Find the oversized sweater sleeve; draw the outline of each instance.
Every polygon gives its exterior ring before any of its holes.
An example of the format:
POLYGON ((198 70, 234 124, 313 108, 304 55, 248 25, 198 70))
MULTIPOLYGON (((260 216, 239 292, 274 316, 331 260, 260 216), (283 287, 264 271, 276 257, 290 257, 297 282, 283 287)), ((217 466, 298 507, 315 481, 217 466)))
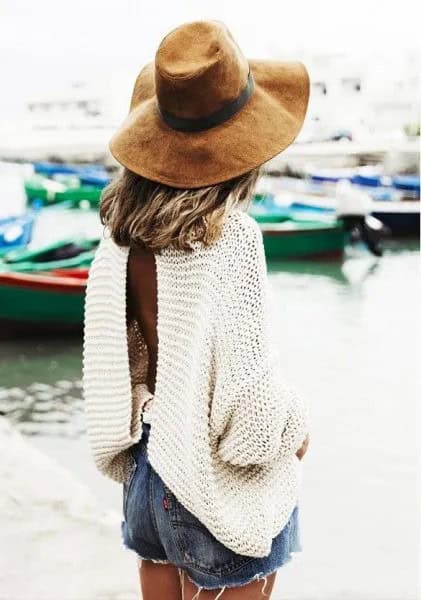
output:
POLYGON ((119 482, 123 482, 133 459, 128 450, 131 445, 139 440, 142 432, 141 408, 141 398, 138 392, 142 392, 147 366, 147 350, 133 320, 126 317, 126 303, 127 249, 118 247, 111 238, 105 237, 101 239, 90 268, 86 291, 84 311, 83 368, 83 384, 84 406, 89 444, 96 465, 103 474, 119 482))
POLYGON ((241 236, 236 240, 236 246, 227 258, 224 268, 226 278, 220 305, 220 316, 217 327, 216 380, 210 420, 217 428, 219 434, 217 452, 223 461, 239 466, 266 463, 294 453, 301 445, 307 432, 307 407, 303 397, 287 383, 281 372, 279 355, 272 336, 271 312, 272 308, 262 234, 258 224, 246 213, 242 218, 241 236))

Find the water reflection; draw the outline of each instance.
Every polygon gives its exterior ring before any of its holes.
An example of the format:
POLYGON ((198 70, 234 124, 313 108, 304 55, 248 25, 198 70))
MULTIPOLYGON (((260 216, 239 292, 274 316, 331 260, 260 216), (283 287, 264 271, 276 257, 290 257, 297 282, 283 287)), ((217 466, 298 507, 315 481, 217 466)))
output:
MULTIPOLYGON (((275 304, 274 327, 281 351, 282 369, 290 374, 292 380, 306 385, 321 414, 327 409, 322 399, 328 394, 341 399, 341 403, 356 407, 363 398, 382 398, 383 407, 395 404, 396 374, 400 373, 400 392, 410 394, 413 386, 411 365, 416 351, 414 327, 419 289, 418 242, 389 242, 384 256, 380 259, 362 255, 342 261, 281 261, 269 263, 268 269, 273 287, 275 304), (351 382, 365 386, 363 395, 357 400, 351 382)), ((0 342, 0 413, 6 415, 25 435, 79 437, 85 432, 81 383, 81 363, 82 343, 80 337, 59 337, 33 341, 24 339, 0 342)))
POLYGON ((81 370, 81 339, 56 337, 58 338, 47 338, 35 344, 32 340, 19 340, 0 343, 0 413, 10 419, 21 432, 30 435, 46 435, 76 437, 84 433, 81 370))

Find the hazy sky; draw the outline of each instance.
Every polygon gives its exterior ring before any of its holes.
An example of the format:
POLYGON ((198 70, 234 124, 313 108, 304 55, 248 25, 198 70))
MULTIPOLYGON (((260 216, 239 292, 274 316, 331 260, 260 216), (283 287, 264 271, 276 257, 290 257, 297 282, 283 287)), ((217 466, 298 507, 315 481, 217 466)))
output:
POLYGON ((110 87, 119 80, 119 76, 134 75, 145 61, 151 60, 162 36, 175 26, 186 21, 207 18, 223 20, 230 28, 248 57, 281 57, 305 51, 344 50, 352 54, 366 55, 375 50, 401 51, 419 44, 418 17, 418 4, 413 0, 380 1, 376 0, 294 0, 287 2, 276 0, 258 0, 252 2, 221 0, 151 0, 147 2, 139 0, 0 0, 0 49, 2 60, 3 89, 9 94, 0 100, 4 104, 34 91, 53 89, 61 82, 90 78, 109 82, 110 87))

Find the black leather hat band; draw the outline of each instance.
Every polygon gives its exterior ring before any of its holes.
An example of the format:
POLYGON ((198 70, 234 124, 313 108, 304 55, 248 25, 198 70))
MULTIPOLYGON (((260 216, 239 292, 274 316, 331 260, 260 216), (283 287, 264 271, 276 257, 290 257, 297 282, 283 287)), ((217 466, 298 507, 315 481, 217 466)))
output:
POLYGON ((175 130, 185 132, 195 132, 210 129, 223 123, 240 111, 250 98, 254 90, 254 80, 251 72, 249 72, 247 83, 237 98, 230 101, 213 113, 205 117, 197 118, 186 118, 177 116, 161 108, 158 102, 158 112, 163 121, 170 127, 175 130))

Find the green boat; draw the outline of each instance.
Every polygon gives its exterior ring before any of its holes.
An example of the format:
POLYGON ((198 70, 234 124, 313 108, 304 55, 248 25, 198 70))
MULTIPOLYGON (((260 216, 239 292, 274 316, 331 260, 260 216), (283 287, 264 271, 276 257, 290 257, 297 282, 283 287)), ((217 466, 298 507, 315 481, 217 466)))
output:
POLYGON ((0 273, 0 327, 1 337, 6 338, 20 333, 29 334, 74 332, 80 331, 83 321, 83 316, 86 281, 78 278, 27 273, 0 273))
POLYGON ((99 206, 102 190, 95 187, 85 186, 81 186, 78 188, 70 188, 62 192, 56 194, 56 202, 70 201, 75 208, 82 205, 93 207, 99 206))
POLYGON ((89 239, 82 239, 76 240, 72 238, 54 242, 35 249, 28 249, 12 251, 8 252, 0 261, 0 272, 32 272, 49 271, 55 269, 71 269, 81 267, 89 267, 93 259, 96 248, 99 242, 99 238, 89 239))
POLYGON ((75 184, 73 180, 54 180, 40 175, 36 175, 25 181, 25 191, 29 204, 36 200, 40 200, 47 204, 54 204, 66 201, 75 207, 82 205, 93 207, 98 207, 100 200, 102 189, 96 186, 75 184))
POLYGON ((291 218, 280 222, 264 222, 258 221, 262 232, 265 251, 267 259, 308 257, 315 258, 325 258, 342 257, 347 240, 347 235, 340 220, 330 222, 303 220, 291 218))
POLYGON ((341 220, 332 215, 310 215, 301 210, 293 210, 290 205, 277 204, 272 194, 255 194, 248 212, 258 223, 262 231, 266 257, 269 259, 288 258, 288 259, 306 257, 304 258, 341 257, 344 251, 348 236, 341 220))

